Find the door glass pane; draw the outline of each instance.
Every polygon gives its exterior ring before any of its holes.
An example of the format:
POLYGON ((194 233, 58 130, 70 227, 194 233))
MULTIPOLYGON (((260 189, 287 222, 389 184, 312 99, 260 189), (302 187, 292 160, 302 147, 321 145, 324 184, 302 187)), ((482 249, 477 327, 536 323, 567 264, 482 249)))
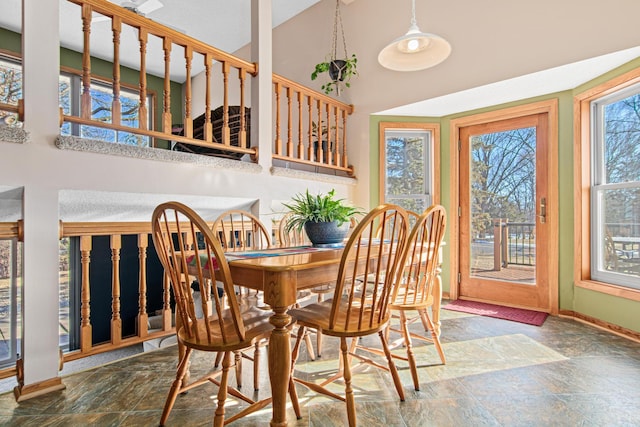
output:
POLYGON ((535 225, 536 201, 535 182, 536 127, 523 128, 471 136, 471 172, 470 177, 471 225, 470 276, 530 284, 535 284, 535 250, 536 246, 535 225))

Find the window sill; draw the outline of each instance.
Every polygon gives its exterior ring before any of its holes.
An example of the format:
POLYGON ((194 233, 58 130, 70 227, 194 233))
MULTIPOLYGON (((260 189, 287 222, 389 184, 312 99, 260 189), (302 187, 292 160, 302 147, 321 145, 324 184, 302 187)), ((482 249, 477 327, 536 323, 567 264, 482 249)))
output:
POLYGON ((56 145, 59 149, 80 151, 134 158, 179 163, 185 163, 196 164, 200 166, 211 167, 236 170, 249 173, 260 173, 263 167, 251 162, 246 162, 182 152, 168 150, 155 148, 133 146, 88 139, 71 136, 65 136, 59 135, 56 140, 56 145))
POLYGON ((576 282, 575 286, 586 289, 606 294, 618 297, 640 302, 640 290, 620 286, 611 284, 589 280, 582 280, 576 282))
POLYGON ((29 132, 25 130, 20 128, 4 126, 0 126, 0 141, 14 143, 23 144, 29 142, 29 132))

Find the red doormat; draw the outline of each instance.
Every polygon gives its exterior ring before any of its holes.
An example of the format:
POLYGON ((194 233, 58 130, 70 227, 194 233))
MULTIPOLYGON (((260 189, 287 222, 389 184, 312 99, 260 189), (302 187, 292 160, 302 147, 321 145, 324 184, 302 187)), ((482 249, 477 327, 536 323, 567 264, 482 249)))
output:
POLYGON ((456 300, 442 306, 443 309, 474 314, 518 322, 537 326, 541 326, 549 314, 547 313, 517 308, 500 306, 491 304, 465 300, 456 300))

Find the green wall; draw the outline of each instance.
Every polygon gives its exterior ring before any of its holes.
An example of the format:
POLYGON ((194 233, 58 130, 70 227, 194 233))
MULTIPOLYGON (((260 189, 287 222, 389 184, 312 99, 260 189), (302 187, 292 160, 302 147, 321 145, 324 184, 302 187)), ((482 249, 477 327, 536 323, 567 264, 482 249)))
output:
MULTIPOLYGON (((164 79, 147 74, 147 83, 148 91, 155 94, 154 118, 155 130, 160 130, 162 123, 162 99, 164 87, 164 79)), ((21 54, 21 35, 1 28, 0 29, 0 50, 7 51, 17 54, 21 54)), ((183 121, 182 116, 182 84, 171 81, 171 108, 174 123, 180 123, 183 121)), ((60 64, 78 71, 82 71, 82 54, 65 48, 60 48, 60 64)), ((113 67, 112 63, 96 58, 92 58, 91 63, 91 71, 93 75, 103 77, 110 80, 112 77, 113 67)), ((120 67, 121 79, 121 83, 127 84, 137 88, 139 83, 139 71, 122 66, 120 67)), ((168 148, 170 144, 166 141, 156 141, 156 145, 161 148, 168 148)))
MULTIPOLYGON (((559 291, 559 309, 572 311, 635 331, 640 332, 640 302, 630 300, 592 291, 574 286, 574 206, 573 103, 573 96, 583 91, 640 66, 639 58, 589 82, 575 89, 538 97, 437 118, 421 117, 371 116, 370 123, 371 205, 379 203, 379 122, 383 121, 440 123, 440 184, 440 196, 441 202, 448 212, 456 212, 456 207, 452 206, 450 195, 451 187, 450 176, 451 150, 449 125, 452 119, 550 99, 557 99, 559 108, 558 139, 558 184, 559 204, 558 208, 559 228, 559 271, 558 275, 559 291)), ((443 252, 443 291, 449 291, 450 269, 448 251, 443 252)), ((451 240, 447 231, 446 240, 451 240)))

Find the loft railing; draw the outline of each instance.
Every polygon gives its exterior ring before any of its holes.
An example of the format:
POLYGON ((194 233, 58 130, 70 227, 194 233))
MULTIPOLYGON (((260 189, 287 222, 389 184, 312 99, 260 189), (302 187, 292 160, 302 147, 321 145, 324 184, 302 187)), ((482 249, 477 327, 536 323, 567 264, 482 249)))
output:
MULTIPOLYGON (((130 133, 192 146, 218 150, 234 158, 248 153, 255 162, 257 154, 257 141, 251 147, 249 143, 250 124, 245 109, 249 109, 247 102, 247 75, 256 76, 259 67, 165 26, 104 0, 67 0, 81 7, 81 25, 83 39, 80 113, 60 113, 62 123, 91 126, 130 133), (148 87, 147 46, 151 36, 159 38, 162 42, 164 69, 163 77, 164 87, 160 104, 162 109, 161 122, 155 129, 148 129, 145 120, 139 120, 136 129, 122 124, 120 96, 121 89, 120 66, 121 35, 126 28, 132 28, 137 32, 139 45, 139 117, 146 117, 149 110, 147 103, 148 87), (111 107, 111 120, 93 119, 90 88, 93 77, 92 68, 91 32, 95 24, 95 17, 105 17, 110 21, 113 47, 111 84, 113 99, 111 107), (192 77, 194 54, 204 59, 205 89, 204 122, 202 132, 196 136, 194 132, 192 77), (184 56, 183 112, 171 110, 171 87, 172 51, 182 49, 184 56), (212 122, 212 109, 211 93, 221 94, 222 119, 215 133, 221 138, 215 138, 212 122), (230 117, 230 106, 238 109, 240 117, 230 117), (173 123, 181 123, 180 134, 173 133, 173 123), (213 72, 219 63, 220 72, 213 72)), ((272 159, 341 172, 350 175, 355 174, 347 159, 347 118, 353 111, 353 107, 282 77, 274 74, 274 139, 272 147, 272 159)))
POLYGON ((353 176, 353 167, 348 163, 347 150, 347 116, 353 113, 353 106, 341 102, 298 84, 274 73, 273 77, 274 89, 275 145, 272 158, 284 161, 323 167, 344 172, 353 176))
POLYGON ((245 105, 245 86, 247 75, 256 75, 257 71, 256 65, 240 59, 190 37, 123 8, 103 0, 67 0, 81 6, 82 31, 83 35, 81 107, 79 116, 62 114, 61 121, 106 128, 119 131, 132 132, 150 137, 181 142, 189 145, 220 149, 224 151, 256 155, 256 148, 248 147, 246 141, 247 124, 242 116, 240 128, 237 130, 238 146, 232 146, 228 112, 231 84, 238 95, 238 101, 242 111, 245 105), (157 130, 147 129, 146 120, 139 120, 138 128, 134 130, 121 124, 120 84, 120 45, 122 30, 127 27, 133 28, 137 31, 140 51, 139 68, 140 117, 146 117, 148 111, 147 100, 147 48, 150 36, 158 37, 162 42, 164 69, 164 85, 162 97, 162 122, 157 130), (110 19, 113 38, 113 72, 111 85, 113 94, 112 119, 110 123, 92 120, 90 88, 92 79, 91 62, 91 33, 93 16, 104 16, 110 19), (205 120, 202 131, 203 139, 195 139, 193 133, 193 112, 191 76, 194 55, 201 55, 204 61, 206 79, 205 90, 205 120), (175 46, 183 49, 185 73, 184 94, 184 115, 171 109, 171 80, 171 53, 175 46), (221 78, 223 114, 221 141, 214 141, 211 117, 212 68, 217 61, 221 66, 221 78), (180 121, 183 125, 183 135, 173 135, 171 125, 180 121), (238 74, 235 84, 231 83, 232 69, 238 74))
POLYGON ((24 121, 24 109, 23 100, 19 98, 17 104, 8 104, 0 102, 0 111, 4 111, 16 114, 17 120, 21 122, 24 121))

